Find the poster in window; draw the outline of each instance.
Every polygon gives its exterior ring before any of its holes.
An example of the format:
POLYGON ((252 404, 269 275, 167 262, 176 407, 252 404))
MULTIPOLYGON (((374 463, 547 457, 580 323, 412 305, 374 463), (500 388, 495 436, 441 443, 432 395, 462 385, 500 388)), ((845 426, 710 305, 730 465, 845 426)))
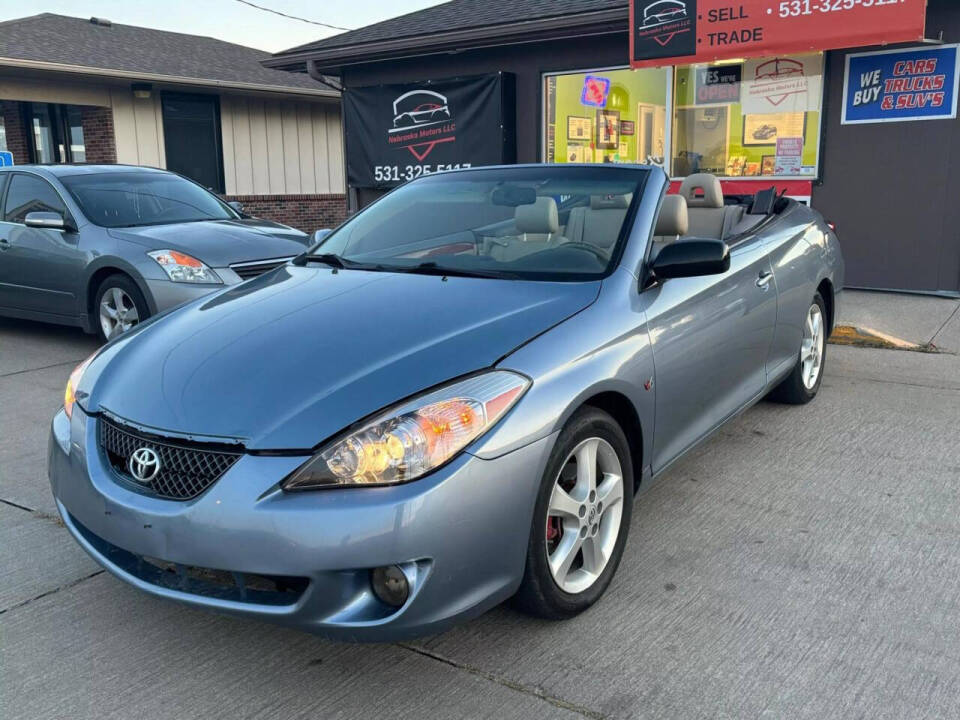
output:
POLYGON ((776 155, 762 155, 761 170, 761 175, 768 176, 775 175, 776 161, 776 155))
POLYGON ((597 110, 597 148, 602 149, 614 150, 618 148, 620 132, 619 131, 619 121, 620 115, 619 111, 601 110, 597 110))
POLYGON ((567 161, 573 163, 593 163, 593 153, 591 149, 588 145, 573 145, 567 147, 567 161))
POLYGON ((743 135, 742 142, 744 146, 775 146, 779 137, 805 137, 805 113, 799 112, 797 113, 779 113, 756 115, 744 115, 743 120, 743 135))
POLYGON ((796 113, 819 110, 822 96, 822 77, 823 63, 821 54, 752 59, 744 62, 741 89, 741 101, 744 114, 787 113, 796 113))
POLYGON ((746 155, 734 155, 729 157, 726 169, 726 175, 730 177, 738 177, 742 175, 747 159, 746 155))
POLYGON ((745 164, 744 172, 744 176, 759 176, 761 169, 761 164, 758 162, 749 162, 745 164))
POLYGON ((568 142, 590 142, 592 138, 593 128, 592 119, 588 117, 572 116, 568 116, 567 121, 567 138, 568 142))

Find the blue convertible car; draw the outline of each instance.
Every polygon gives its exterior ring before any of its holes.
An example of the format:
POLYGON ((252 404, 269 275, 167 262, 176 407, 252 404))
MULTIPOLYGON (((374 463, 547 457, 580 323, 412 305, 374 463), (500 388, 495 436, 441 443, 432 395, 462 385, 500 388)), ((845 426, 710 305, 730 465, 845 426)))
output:
POLYGON ((58 508, 72 536, 112 574, 149 593, 218 611, 266 619, 339 638, 382 641, 437 631, 512 597, 521 608, 544 618, 567 618, 591 606, 609 586, 624 551, 634 496, 685 452, 743 409, 767 395, 796 405, 813 399, 819 388, 844 267, 836 237, 818 213, 771 190, 725 199, 716 177, 694 174, 671 196, 664 172, 653 167, 536 165, 463 170, 424 177, 392 191, 287 265, 143 323, 105 346, 73 372, 52 427, 48 469, 58 508))

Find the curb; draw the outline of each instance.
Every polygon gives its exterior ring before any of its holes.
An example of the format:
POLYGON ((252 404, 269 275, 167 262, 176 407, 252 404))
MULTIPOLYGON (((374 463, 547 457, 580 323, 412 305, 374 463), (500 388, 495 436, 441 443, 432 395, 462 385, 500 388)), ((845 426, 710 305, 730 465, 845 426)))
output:
POLYGON ((936 353, 940 351, 931 343, 919 344, 904 340, 871 328, 846 325, 837 325, 829 339, 831 344, 880 349, 889 349, 931 353, 936 353))

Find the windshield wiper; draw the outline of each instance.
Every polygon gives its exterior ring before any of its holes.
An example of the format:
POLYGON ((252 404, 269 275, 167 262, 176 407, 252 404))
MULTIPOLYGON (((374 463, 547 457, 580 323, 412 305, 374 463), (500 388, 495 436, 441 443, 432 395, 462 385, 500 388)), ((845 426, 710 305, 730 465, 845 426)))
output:
POLYGON ((442 276, 473 277, 499 279, 515 279, 519 277, 517 274, 503 271, 488 271, 458 268, 442 267, 435 262, 430 261, 411 266, 401 266, 385 268, 390 271, 442 276))
POLYGON ((335 254, 330 253, 310 254, 306 252, 299 255, 292 260, 292 264, 299 266, 304 266, 309 262, 319 262, 340 269, 344 269, 346 265, 341 257, 335 254))

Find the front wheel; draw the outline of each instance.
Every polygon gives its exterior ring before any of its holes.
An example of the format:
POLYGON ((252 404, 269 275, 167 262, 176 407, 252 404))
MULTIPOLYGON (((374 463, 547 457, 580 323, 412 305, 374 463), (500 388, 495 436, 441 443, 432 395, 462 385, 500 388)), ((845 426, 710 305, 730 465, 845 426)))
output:
POLYGON ((628 443, 622 430, 613 418, 601 410, 587 407, 577 412, 560 433, 543 477, 534 512, 523 581, 514 602, 527 613, 550 619, 569 618, 585 610, 598 600, 610 583, 621 559, 628 534, 632 505, 633 471, 628 443))
POLYGON ((104 343, 127 331, 149 316, 149 310, 143 295, 135 283, 129 276, 118 273, 109 276, 101 283, 95 296, 93 309, 99 336, 104 343))
POLYGON ((825 304, 819 292, 814 295, 803 324, 803 334, 797 362, 792 372, 770 393, 769 399, 790 404, 804 404, 812 400, 818 392, 822 379, 826 356, 826 343, 827 329, 825 304))

